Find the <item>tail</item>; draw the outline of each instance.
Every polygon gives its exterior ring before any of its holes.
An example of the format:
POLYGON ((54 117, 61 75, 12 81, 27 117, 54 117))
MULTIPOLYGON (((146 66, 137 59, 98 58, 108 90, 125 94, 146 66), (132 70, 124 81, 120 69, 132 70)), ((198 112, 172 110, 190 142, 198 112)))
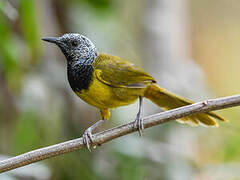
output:
MULTIPOLYGON (((158 86, 157 84, 153 83, 147 87, 144 93, 144 97, 148 98, 149 99, 156 104, 166 110, 177 108, 183 106, 189 105, 195 103, 191 101, 183 98, 172 93, 171 93, 164 89, 158 86)), ((227 121, 213 112, 209 112, 207 113, 201 113, 188 116, 176 121, 183 123, 186 123, 192 125, 197 125, 201 123, 208 126, 218 126, 218 124, 215 119, 217 119, 223 121, 227 121)))

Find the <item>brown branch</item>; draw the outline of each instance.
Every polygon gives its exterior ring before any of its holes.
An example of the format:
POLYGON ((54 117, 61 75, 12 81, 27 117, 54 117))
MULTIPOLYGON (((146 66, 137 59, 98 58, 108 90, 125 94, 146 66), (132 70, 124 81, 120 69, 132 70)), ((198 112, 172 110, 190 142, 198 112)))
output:
MULTIPOLYGON (((144 118, 144 127, 147 128, 173 120, 187 116, 193 114, 203 112, 207 112, 227 108, 235 106, 240 106, 240 95, 236 95, 232 96, 209 100, 201 102, 186 106, 171 110, 152 115, 144 118)), ((85 147, 85 146, 81 137, 76 139, 72 140, 58 144, 39 149, 31 151, 21 155, 1 161, 0 164, 0 173, 7 171, 30 164, 39 161, 62 154, 74 151, 81 149, 85 147)), ((109 141, 134 132, 138 130, 133 126, 133 122, 127 124, 110 129, 93 135, 93 145, 100 145, 109 141)))

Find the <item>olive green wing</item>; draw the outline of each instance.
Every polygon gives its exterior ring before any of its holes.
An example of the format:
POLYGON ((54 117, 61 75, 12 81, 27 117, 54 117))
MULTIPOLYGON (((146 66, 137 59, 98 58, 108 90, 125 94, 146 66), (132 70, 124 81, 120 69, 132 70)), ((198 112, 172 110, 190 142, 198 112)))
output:
POLYGON ((99 54, 95 61, 93 65, 95 70, 95 74, 99 81, 110 86, 114 87, 135 88, 142 88, 146 87, 146 85, 152 82, 156 82, 154 79, 140 68, 137 67, 133 64, 118 57, 105 54, 99 54))

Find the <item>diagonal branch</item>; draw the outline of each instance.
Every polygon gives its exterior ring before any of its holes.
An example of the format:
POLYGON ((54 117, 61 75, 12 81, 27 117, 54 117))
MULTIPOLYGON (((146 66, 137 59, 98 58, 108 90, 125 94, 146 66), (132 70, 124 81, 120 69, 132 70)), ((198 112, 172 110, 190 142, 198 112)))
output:
MULTIPOLYGON (((147 128, 173 120, 187 116, 193 114, 203 112, 207 112, 227 108, 235 106, 240 106, 240 95, 236 95, 227 97, 215 99, 205 101, 182 107, 167 111, 152 115, 144 118, 144 128, 147 128)), ((82 138, 78 138, 73 140, 72 140, 61 143, 43 148, 31 151, 15 157, 4 160, 0 162, 0 173, 14 169, 39 161, 52 157, 81 149, 85 147, 82 138)), ((133 127, 133 122, 127 124, 110 129, 93 135, 93 145, 100 145, 109 141, 134 132, 138 129, 133 127)))

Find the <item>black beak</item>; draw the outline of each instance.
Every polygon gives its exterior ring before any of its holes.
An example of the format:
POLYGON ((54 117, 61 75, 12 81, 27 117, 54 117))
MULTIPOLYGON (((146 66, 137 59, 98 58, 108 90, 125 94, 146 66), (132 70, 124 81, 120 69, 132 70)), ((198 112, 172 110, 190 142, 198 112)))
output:
POLYGON ((45 37, 41 39, 44 41, 46 41, 51 43, 58 44, 59 42, 59 38, 57 37, 45 37))

